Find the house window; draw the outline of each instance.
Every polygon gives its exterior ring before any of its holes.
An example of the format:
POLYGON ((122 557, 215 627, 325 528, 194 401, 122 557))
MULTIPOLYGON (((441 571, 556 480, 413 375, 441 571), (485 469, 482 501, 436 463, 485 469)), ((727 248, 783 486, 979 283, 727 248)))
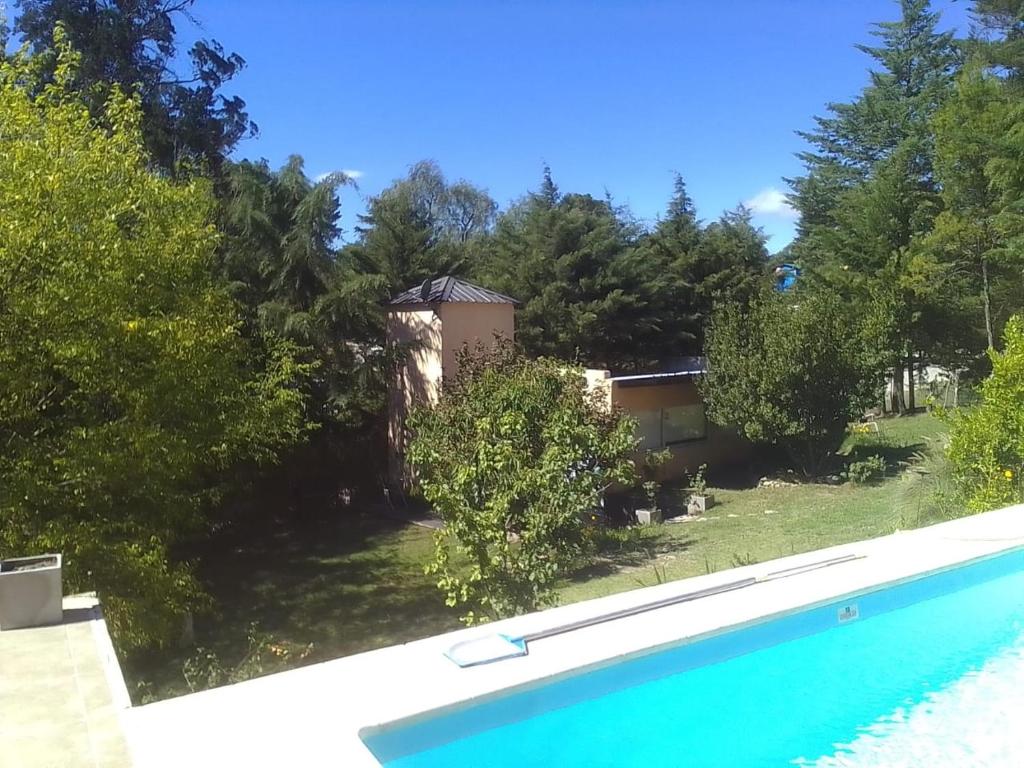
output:
POLYGON ((637 436, 640 440, 639 448, 643 450, 659 450, 662 446, 662 411, 660 410, 642 411, 631 414, 637 421, 637 436))
POLYGON ((707 422, 703 404, 698 404, 668 407, 662 410, 662 440, 664 445, 668 446, 683 442, 704 439, 707 435, 707 422))
POLYGON ((656 450, 684 442, 703 439, 707 437, 707 424, 703 403, 694 405, 676 406, 660 409, 633 412, 631 415, 637 420, 637 435, 640 440, 639 448, 643 450, 656 450))

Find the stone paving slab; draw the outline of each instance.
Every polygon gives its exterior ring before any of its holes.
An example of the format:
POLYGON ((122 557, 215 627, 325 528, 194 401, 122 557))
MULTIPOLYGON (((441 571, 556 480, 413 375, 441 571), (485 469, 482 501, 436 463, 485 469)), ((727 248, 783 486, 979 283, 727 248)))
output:
POLYGON ((96 598, 90 596, 64 597, 64 622, 53 626, 0 631, 0 768, 128 768, 131 762, 121 726, 120 715, 130 704, 96 598))

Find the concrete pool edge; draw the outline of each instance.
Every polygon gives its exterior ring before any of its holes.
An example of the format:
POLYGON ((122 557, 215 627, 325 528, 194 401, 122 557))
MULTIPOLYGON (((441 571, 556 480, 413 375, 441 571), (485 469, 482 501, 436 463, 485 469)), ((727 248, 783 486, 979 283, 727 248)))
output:
POLYGON ((1024 505, 903 532, 569 605, 472 629, 466 629, 130 710, 125 719, 137 766, 176 765, 186 759, 206 765, 219 761, 264 765, 307 758, 326 765, 379 766, 360 738, 362 731, 473 703, 506 691, 574 674, 580 670, 715 634, 955 566, 1024 545, 1024 505), (462 669, 443 657, 443 651, 458 641, 498 631, 520 636, 556 624, 592 617, 656 599, 811 563, 847 553, 863 555, 863 559, 767 582, 536 642, 528 656, 462 669))

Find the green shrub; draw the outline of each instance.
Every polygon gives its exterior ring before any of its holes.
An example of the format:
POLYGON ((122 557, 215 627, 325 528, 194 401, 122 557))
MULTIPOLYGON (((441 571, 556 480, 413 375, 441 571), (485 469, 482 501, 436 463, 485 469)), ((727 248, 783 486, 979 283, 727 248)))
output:
POLYGON ((634 422, 617 412, 611 412, 587 391, 582 373, 557 361, 527 359, 505 343, 493 350, 461 355, 458 377, 446 386, 436 407, 417 409, 408 420, 414 436, 408 454, 424 496, 445 521, 445 531, 437 535, 435 557, 427 572, 435 574, 449 605, 469 608, 463 618, 468 624, 532 610, 553 600, 552 584, 585 557, 590 544, 582 520, 611 485, 636 482, 634 422), (451 550, 469 561, 469 568, 453 565, 451 550))
POLYGON ((200 647, 183 663, 182 674, 190 691, 194 692, 245 681, 267 674, 283 671, 300 663, 314 650, 312 644, 301 646, 277 641, 269 634, 260 630, 256 623, 251 623, 247 632, 247 648, 245 654, 233 663, 226 664, 216 652, 207 648, 200 647))
POLYGON ((956 485, 965 498, 969 511, 982 511, 1024 501, 1021 477, 1024 466, 1024 316, 1015 316, 1007 323, 1004 333, 1004 352, 991 351, 992 373, 980 386, 981 403, 974 408, 958 410, 945 415, 951 426, 950 443, 948 452, 956 485))
POLYGON ((707 473, 707 464, 704 463, 700 465, 695 473, 689 475, 689 486, 694 495, 701 496, 705 495, 707 490, 706 471, 707 473))
POLYGON ((887 464, 882 456, 875 454, 861 460, 851 462, 847 467, 846 474, 849 481, 856 484, 865 484, 879 481, 883 478, 887 470, 887 464))
POLYGON ((860 416, 876 397, 881 378, 879 356, 872 351, 876 346, 874 313, 852 306, 837 295, 823 290, 803 292, 797 295, 770 293, 746 308, 725 304, 714 314, 705 348, 709 370, 699 383, 709 417, 714 423, 732 425, 753 442, 780 447, 808 477, 825 471, 844 439, 849 422, 860 416))

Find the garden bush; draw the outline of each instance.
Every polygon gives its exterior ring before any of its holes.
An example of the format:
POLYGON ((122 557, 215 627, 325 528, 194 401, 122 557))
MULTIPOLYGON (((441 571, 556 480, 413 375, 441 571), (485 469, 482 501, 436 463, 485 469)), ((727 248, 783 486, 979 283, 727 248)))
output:
POLYGON ((949 453, 956 485, 970 511, 982 511, 1024 501, 1024 488, 1021 483, 1021 475, 1024 468, 1024 317, 1017 315, 1008 322, 1004 332, 1004 348, 1003 352, 991 351, 992 373, 980 386, 980 404, 973 408, 956 410, 945 415, 951 426, 949 453))
POLYGON ((870 351, 874 345, 871 314, 850 308, 837 294, 814 290, 794 295, 773 293, 763 296, 747 310, 731 305, 723 306, 713 317, 706 349, 709 370, 699 383, 710 420, 733 426, 754 443, 779 446, 805 475, 814 476, 826 470, 844 439, 849 422, 859 417, 876 397, 882 371, 878 357, 870 351))
POLYGON ((849 462, 846 471, 847 479, 851 482, 857 484, 865 484, 879 481, 883 478, 887 470, 887 465, 885 459, 877 453, 860 460, 849 462))
POLYGON ((598 508, 602 496, 612 485, 635 483, 635 423, 617 411, 610 411, 588 392, 581 372, 558 361, 529 359, 504 342, 492 350, 463 351, 456 380, 446 385, 438 405, 415 410, 408 422, 414 436, 408 454, 422 493, 446 523, 436 539, 436 557, 427 572, 435 574, 449 605, 468 608, 462 619, 470 623, 527 612, 552 601, 554 581, 583 560, 590 544, 583 525, 587 513, 598 508), (450 555, 457 552, 456 567, 450 555))

